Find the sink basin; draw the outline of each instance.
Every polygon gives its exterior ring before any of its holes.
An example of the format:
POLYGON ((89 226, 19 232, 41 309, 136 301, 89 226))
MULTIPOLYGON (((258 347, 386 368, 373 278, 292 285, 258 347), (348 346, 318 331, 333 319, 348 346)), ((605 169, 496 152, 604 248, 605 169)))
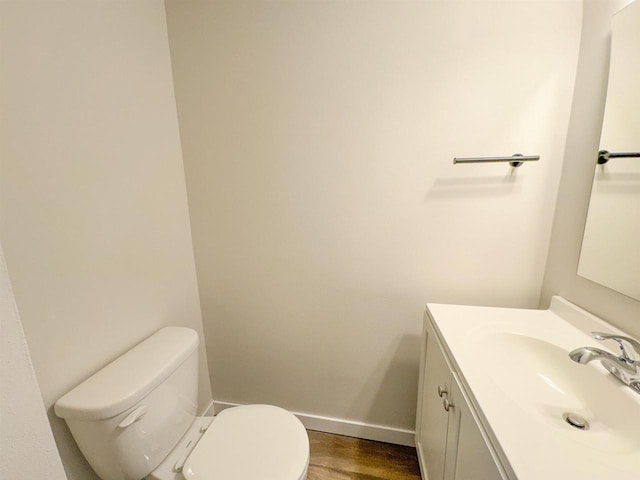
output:
POLYGON ((619 382, 612 376, 608 374, 595 362, 589 365, 579 365, 568 358, 568 350, 541 338, 524 334, 510 332, 489 334, 476 343, 478 358, 482 359, 489 377, 501 391, 522 410, 524 421, 544 422, 554 429, 555 434, 566 436, 566 440, 576 441, 589 448, 612 453, 622 453, 640 450, 640 416, 637 403, 630 396, 613 394, 618 390, 619 382), (589 426, 586 430, 580 430, 566 422, 562 415, 566 413, 578 414, 587 421, 589 426))

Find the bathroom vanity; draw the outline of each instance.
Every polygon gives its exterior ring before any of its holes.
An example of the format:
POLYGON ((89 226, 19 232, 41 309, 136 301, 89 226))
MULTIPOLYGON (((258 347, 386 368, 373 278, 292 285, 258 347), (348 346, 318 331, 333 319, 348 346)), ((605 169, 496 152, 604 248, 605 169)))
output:
POLYGON ((607 478, 630 480, 640 478, 640 396, 611 375, 596 361, 584 366, 571 360, 568 353, 580 347, 596 347, 618 355, 617 344, 612 341, 598 341, 589 334, 594 331, 623 335, 619 330, 560 297, 554 297, 549 310, 536 310, 433 304, 428 304, 425 311, 416 432, 416 443, 423 480, 523 480, 564 479, 601 480, 607 478))

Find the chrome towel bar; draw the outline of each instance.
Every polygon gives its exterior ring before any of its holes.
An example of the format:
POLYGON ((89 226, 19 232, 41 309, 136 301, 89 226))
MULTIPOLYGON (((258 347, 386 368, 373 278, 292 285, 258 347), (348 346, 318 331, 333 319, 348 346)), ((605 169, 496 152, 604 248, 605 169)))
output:
POLYGON ((640 157, 640 152, 609 152, 606 150, 599 150, 598 155, 597 164, 601 165, 605 164, 612 158, 635 158, 640 157))
POLYGON ((521 154, 515 154, 509 157, 481 157, 461 158, 457 158, 457 157, 453 159, 453 164, 464 163, 479 163, 502 162, 509 162, 512 167, 517 167, 521 166, 523 162, 528 161, 538 161, 540 158, 540 156, 525 156, 521 154))

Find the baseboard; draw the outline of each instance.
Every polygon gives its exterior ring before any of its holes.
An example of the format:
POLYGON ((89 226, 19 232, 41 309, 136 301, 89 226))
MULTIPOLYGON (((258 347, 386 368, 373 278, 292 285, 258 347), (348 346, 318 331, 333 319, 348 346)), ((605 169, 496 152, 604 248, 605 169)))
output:
POLYGON ((214 416, 216 412, 214 403, 213 399, 207 406, 200 414, 200 416, 214 416))
MULTIPOLYGON (((354 437, 413 447, 415 444, 415 432, 411 430, 400 429, 392 427, 371 424, 349 420, 335 418, 296 412, 292 412, 303 424, 307 429, 329 433, 354 437)), ((227 408, 242 405, 237 403, 218 401, 214 400, 207 410, 209 412, 212 406, 216 414, 227 408)))

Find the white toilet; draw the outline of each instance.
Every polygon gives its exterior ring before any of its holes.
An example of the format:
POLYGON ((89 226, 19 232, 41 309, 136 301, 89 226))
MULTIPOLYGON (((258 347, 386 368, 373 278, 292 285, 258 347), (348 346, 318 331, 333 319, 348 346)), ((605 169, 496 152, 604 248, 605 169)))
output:
POLYGON ((249 405, 226 409, 215 417, 196 417, 197 401, 197 356, 198 336, 194 330, 178 327, 165 327, 99 371, 58 400, 55 405, 55 414, 65 419, 81 451, 102 480, 278 480, 305 480, 309 461, 309 440, 304 426, 294 415, 280 408, 266 405, 249 405))

